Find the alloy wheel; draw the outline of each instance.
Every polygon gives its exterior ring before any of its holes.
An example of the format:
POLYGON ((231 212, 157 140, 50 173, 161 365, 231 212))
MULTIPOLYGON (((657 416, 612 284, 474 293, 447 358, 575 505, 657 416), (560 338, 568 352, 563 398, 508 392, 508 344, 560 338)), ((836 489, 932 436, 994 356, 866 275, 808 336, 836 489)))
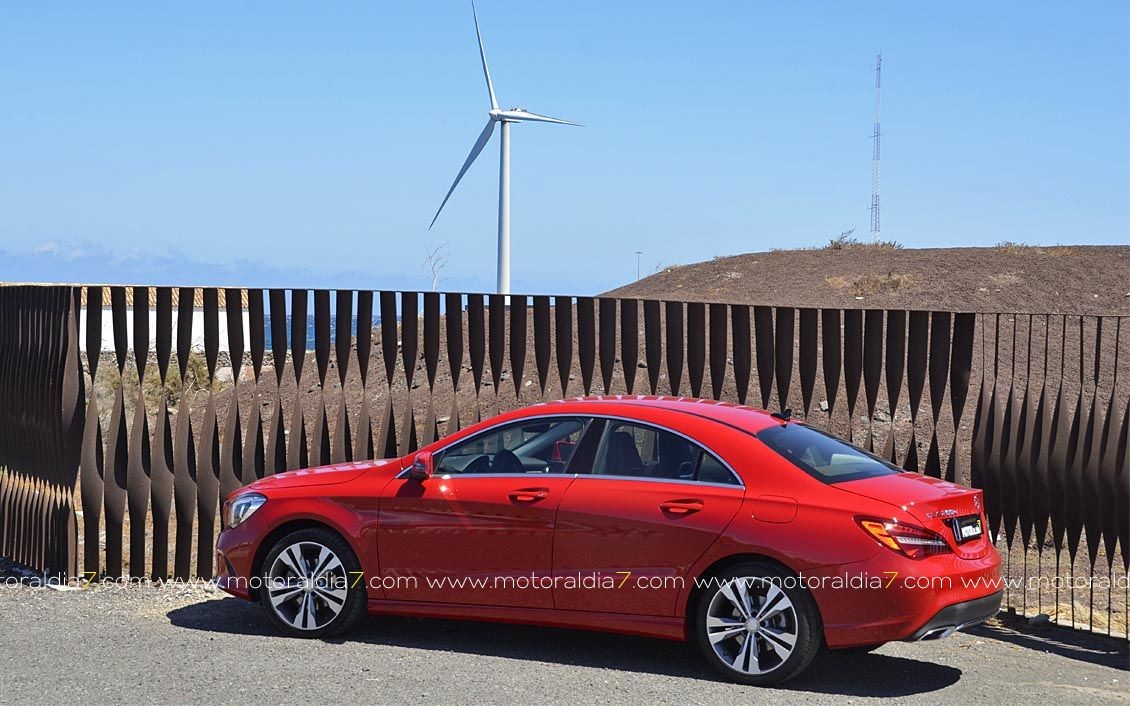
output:
POLYGON ((265 587, 272 608, 278 617, 297 630, 311 631, 326 627, 336 619, 344 607, 348 596, 348 577, 343 563, 334 551, 319 542, 309 541, 298 541, 284 548, 276 557, 267 574, 265 587))
POLYGON ((745 675, 761 675, 775 670, 785 663, 793 652, 799 633, 796 609, 788 596, 774 580, 761 577, 737 577, 722 583, 711 599, 705 618, 706 636, 719 659, 731 669, 745 675))

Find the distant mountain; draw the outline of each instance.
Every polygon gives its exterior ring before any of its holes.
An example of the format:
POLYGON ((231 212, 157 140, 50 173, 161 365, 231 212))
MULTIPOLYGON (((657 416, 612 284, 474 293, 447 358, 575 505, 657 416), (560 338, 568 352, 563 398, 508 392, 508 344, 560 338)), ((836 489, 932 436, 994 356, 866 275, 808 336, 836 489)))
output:
MULTIPOLYGON (((318 271, 301 267, 275 267, 259 261, 240 260, 218 261, 220 253, 207 253, 199 256, 171 250, 165 254, 155 254, 138 251, 113 252, 97 244, 63 245, 49 241, 27 252, 0 251, 0 282, 69 283, 190 286, 291 287, 337 289, 377 289, 412 290, 430 286, 430 273, 414 272, 420 263, 408 263, 399 269, 396 263, 374 263, 386 272, 357 269, 362 264, 345 259, 350 268, 332 272, 318 271)), ((481 280, 449 278, 442 283, 442 289, 482 291, 481 280)))

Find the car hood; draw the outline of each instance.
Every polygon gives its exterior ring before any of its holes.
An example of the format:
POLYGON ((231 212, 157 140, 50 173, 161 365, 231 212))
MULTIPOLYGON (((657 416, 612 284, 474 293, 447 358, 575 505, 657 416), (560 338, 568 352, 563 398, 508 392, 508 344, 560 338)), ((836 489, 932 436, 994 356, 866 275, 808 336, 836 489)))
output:
POLYGON ((248 485, 247 489, 255 491, 266 491, 300 487, 307 487, 333 485, 348 482, 371 470, 390 466, 399 463, 398 459, 346 463, 291 471, 266 477, 248 485))

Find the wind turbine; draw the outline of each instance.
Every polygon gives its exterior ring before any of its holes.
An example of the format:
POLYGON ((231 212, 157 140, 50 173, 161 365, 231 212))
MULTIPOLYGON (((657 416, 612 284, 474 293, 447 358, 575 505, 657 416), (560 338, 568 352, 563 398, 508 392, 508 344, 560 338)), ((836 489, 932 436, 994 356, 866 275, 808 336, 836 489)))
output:
POLYGON ((538 122, 580 126, 578 123, 532 113, 520 108, 501 110, 496 97, 489 70, 474 3, 471 1, 482 64, 490 101, 490 107, 488 120, 430 224, 429 231, 434 225, 440 213, 463 176, 490 140, 496 124, 501 127, 497 261, 497 293, 510 294, 510 144, 509 127, 511 123, 538 122))

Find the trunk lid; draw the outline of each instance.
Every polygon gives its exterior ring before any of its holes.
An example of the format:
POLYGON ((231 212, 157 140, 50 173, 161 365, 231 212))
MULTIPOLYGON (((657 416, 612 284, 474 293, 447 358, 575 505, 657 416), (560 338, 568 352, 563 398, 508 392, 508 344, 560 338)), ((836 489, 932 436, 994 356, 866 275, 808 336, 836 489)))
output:
POLYGON ((983 492, 912 472, 836 483, 835 487, 847 492, 885 502, 901 509, 913 517, 924 527, 944 537, 957 556, 969 559, 979 558, 988 552, 990 541, 984 510, 983 492), (981 536, 958 543, 954 520, 978 515, 982 529, 981 536))

